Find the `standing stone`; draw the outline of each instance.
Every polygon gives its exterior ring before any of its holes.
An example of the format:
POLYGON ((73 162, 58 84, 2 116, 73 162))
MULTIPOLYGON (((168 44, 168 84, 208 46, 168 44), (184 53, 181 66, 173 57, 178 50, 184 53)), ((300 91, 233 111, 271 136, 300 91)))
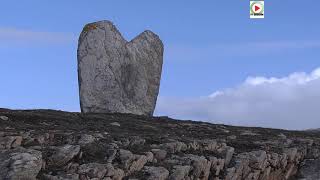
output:
POLYGON ((157 35, 150 31, 145 31, 129 42, 125 40, 115 26, 109 21, 101 21, 86 25, 80 35, 78 49, 78 73, 81 111, 85 113, 89 112, 104 113, 130 113, 142 115, 152 115, 155 107, 159 89, 163 60, 163 44, 157 35))

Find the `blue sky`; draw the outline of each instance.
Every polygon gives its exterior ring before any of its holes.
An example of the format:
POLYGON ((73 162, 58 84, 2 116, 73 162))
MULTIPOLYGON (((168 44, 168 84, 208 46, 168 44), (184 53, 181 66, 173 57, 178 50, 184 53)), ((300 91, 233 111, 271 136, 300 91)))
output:
MULTIPOLYGON (((312 72, 320 66, 320 27, 318 10, 320 2, 315 0, 296 1, 282 0, 269 0, 265 2, 265 19, 253 20, 249 18, 249 1, 218 1, 214 0, 192 1, 181 0, 171 1, 167 0, 155 1, 141 0, 137 1, 113 0, 104 1, 64 0, 31 0, 25 1, 11 0, 1 2, 0 13, 1 18, 0 26, 0 107, 4 107, 16 109, 47 108, 74 111, 79 111, 76 50, 78 36, 86 23, 107 19, 113 21, 126 39, 130 40, 146 29, 152 30, 160 36, 165 45, 165 57, 159 98, 161 102, 156 111, 156 115, 167 115, 184 119, 196 119, 217 122, 229 122, 229 117, 212 115, 202 111, 191 113, 184 113, 190 109, 179 109, 180 114, 166 110, 166 106, 173 101, 178 104, 191 99, 190 106, 196 101, 197 107, 215 108, 211 104, 201 103, 196 100, 207 97, 216 92, 223 92, 227 89, 233 89, 236 93, 240 86, 246 84, 247 77, 282 78, 288 78, 290 74, 297 72, 305 72, 305 78, 313 77, 312 72)), ((238 115, 239 120, 230 122, 231 124, 284 127, 291 117, 269 117, 275 119, 283 119, 283 126, 278 126, 274 123, 254 123, 256 119, 263 119, 261 113, 246 111, 246 116, 238 115), (257 117, 246 123, 246 118, 251 115, 257 117)), ((320 116, 316 111, 307 112, 313 116, 307 117, 313 121, 302 128, 320 126, 315 119, 320 116)), ((269 91, 281 96, 285 94, 277 88, 269 91)), ((314 93, 311 99, 316 99, 320 101, 320 94, 314 93)), ((292 128, 300 128, 302 124, 296 123, 292 128)), ((303 93, 299 93, 302 99, 307 99, 303 93)), ((283 110, 282 114, 288 114, 288 110, 283 110)), ((230 103, 234 102, 231 98, 230 103)))

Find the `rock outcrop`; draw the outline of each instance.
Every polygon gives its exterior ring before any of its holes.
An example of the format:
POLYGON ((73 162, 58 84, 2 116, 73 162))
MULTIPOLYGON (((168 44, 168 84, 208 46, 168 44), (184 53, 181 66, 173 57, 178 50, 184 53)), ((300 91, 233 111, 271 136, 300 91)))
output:
POLYGON ((18 147, 18 148, 10 150, 0 150, 0 179, 4 179, 17 180, 22 179, 31 180, 36 179, 36 177, 40 171, 42 167, 42 153, 39 151, 34 150, 30 149, 26 149, 21 147, 18 147))
POLYGON ((0 116, 7 116, 10 120, 0 120, 0 179, 31 179, 58 180, 87 180, 91 179, 98 180, 144 179, 157 180, 250 180, 313 180, 320 179, 320 132, 298 131, 290 131, 275 129, 239 127, 188 121, 178 121, 165 117, 150 117, 127 114, 92 114, 70 113, 58 111, 43 110, 31 111, 13 111, 0 109, 0 116), (112 125, 116 121, 121 127, 112 125))
POLYGON ((101 21, 86 25, 83 30, 80 36, 77 56, 78 58, 78 74, 79 80, 80 102, 82 112, 109 113, 129 113, 141 115, 152 115, 154 111, 159 90, 163 59, 163 44, 157 35, 150 31, 145 31, 129 42, 125 40, 115 26, 110 21, 101 21))

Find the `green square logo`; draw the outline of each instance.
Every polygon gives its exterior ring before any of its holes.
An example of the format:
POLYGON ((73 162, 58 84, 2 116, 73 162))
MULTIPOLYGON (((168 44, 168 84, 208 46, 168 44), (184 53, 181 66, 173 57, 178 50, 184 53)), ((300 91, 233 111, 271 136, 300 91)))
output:
POLYGON ((250 18, 264 18, 264 1, 250 1, 250 18))

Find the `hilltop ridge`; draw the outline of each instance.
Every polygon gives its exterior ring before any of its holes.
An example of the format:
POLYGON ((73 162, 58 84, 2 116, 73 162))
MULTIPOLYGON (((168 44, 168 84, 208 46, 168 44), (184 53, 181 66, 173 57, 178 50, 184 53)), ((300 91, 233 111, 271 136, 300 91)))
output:
POLYGON ((0 177, 7 179, 47 179, 51 180, 62 179, 120 179, 170 179, 174 180, 193 179, 229 179, 319 179, 320 159, 320 132, 306 131, 292 131, 253 127, 241 127, 190 121, 175 120, 167 117, 151 117, 128 114, 104 114, 92 113, 86 114, 49 110, 18 110, 0 109, 0 177))

